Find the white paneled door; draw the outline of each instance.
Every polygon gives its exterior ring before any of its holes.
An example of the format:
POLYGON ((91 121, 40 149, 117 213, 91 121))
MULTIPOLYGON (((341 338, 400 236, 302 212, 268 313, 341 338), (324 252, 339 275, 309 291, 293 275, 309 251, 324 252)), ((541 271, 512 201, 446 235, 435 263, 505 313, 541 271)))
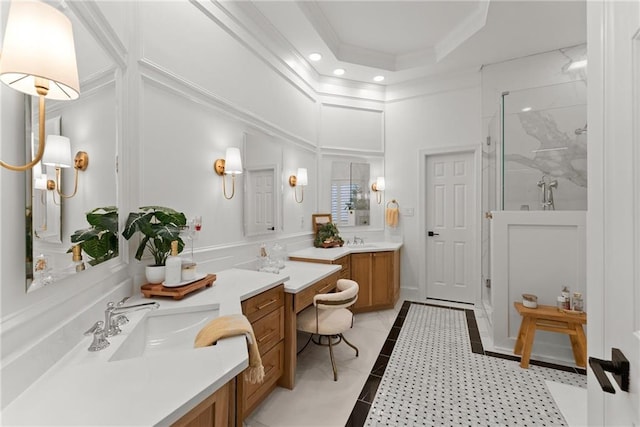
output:
POLYGON ((588 377, 588 425, 615 426, 640 426, 640 136, 640 1, 601 1, 587 1, 589 58, 588 111, 588 155, 589 205, 587 216, 587 295, 589 372, 588 377))
POLYGON ((426 260, 427 298, 431 298, 462 302, 473 303, 475 298, 475 291, 472 285, 474 235, 472 223, 475 196, 474 173, 474 154, 469 152, 427 155, 426 172, 426 196, 425 200, 426 224, 426 260))
POLYGON ((275 175, 274 169, 268 167, 267 169, 253 170, 247 174, 248 184, 252 189, 251 195, 248 199, 246 208, 248 212, 247 219, 247 231, 249 235, 255 235, 268 233, 274 231, 275 219, 273 215, 274 209, 275 187, 274 183, 275 175))

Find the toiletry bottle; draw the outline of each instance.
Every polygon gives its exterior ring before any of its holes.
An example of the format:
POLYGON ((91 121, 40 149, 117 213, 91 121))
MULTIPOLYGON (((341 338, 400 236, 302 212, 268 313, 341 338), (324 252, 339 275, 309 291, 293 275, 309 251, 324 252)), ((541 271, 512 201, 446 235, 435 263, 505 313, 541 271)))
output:
POLYGON ((584 309, 584 304, 582 294, 579 292, 574 292, 573 295, 573 299, 572 310, 576 311, 577 312, 582 312, 584 309))
POLYGON ((82 258, 82 255, 81 251, 82 249, 80 245, 74 245, 72 248, 72 260, 75 267, 75 271, 78 272, 85 270, 85 265, 82 258))
POLYGON ((173 285, 177 284, 181 282, 182 262, 181 258, 178 255, 178 240, 171 241, 171 255, 167 259, 165 265, 165 283, 173 285))
POLYGON ((565 303, 564 309, 569 310, 571 309, 570 296, 570 292, 568 287, 566 286, 564 286, 562 290, 561 295, 564 299, 565 303))

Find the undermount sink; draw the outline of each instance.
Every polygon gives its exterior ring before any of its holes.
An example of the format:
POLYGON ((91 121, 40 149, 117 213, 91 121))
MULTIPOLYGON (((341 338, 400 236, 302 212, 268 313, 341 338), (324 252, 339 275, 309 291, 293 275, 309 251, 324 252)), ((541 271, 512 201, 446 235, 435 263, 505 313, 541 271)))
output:
POLYGON ((194 341, 197 334, 209 321, 219 316, 219 308, 217 304, 206 305, 153 311, 149 313, 137 323, 120 346, 109 360, 116 361, 171 351, 186 351, 194 349, 194 341))

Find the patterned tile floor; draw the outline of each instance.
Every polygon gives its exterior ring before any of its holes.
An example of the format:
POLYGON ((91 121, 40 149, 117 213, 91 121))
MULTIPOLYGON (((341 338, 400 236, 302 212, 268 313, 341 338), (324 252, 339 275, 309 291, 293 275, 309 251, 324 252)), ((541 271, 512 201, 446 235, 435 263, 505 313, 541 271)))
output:
POLYGON ((576 372, 573 368, 565 370, 551 369, 549 363, 521 370, 518 361, 485 352, 474 328, 475 318, 472 310, 454 309, 406 302, 401 309, 346 425, 351 426, 507 425, 567 425, 545 384, 545 380, 586 388, 586 376, 576 372))

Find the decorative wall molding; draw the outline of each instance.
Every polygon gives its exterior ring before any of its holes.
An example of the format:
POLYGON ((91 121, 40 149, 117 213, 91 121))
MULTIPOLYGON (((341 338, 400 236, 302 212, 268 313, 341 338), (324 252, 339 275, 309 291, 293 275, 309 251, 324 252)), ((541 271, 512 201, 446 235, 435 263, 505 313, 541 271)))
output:
POLYGON ((271 136, 275 136, 291 142, 302 148, 315 151, 317 145, 312 141, 293 134, 268 121, 220 96, 179 76, 148 59, 144 58, 138 61, 141 78, 148 82, 199 104, 215 108, 228 115, 260 130, 271 136))
MULTIPOLYGON (((85 79, 81 83, 81 95, 79 99, 81 101, 89 97, 94 96, 100 92, 104 88, 111 85, 116 85, 118 77, 119 71, 118 67, 109 67, 85 79)), ((51 115, 67 108, 68 104, 61 102, 57 102, 55 103, 50 103, 51 107, 47 107, 47 114, 51 115)), ((117 94, 115 98, 119 98, 117 94)))
POLYGON ((253 53, 287 81, 308 96, 314 98, 323 94, 329 94, 347 99, 369 100, 374 98, 362 96, 362 91, 366 90, 376 94, 375 98, 381 101, 384 97, 384 86, 322 76, 309 66, 305 57, 296 50, 250 2, 227 2, 195 0, 189 1, 246 48, 253 53), (336 85, 346 92, 328 92, 321 87, 329 82, 336 85), (281 58, 288 57, 294 58, 298 66, 303 63, 302 70, 294 68, 281 58), (249 20, 259 28, 261 34, 244 24, 243 20, 249 20))
POLYGON ((247 29, 222 3, 215 1, 190 0, 190 2, 206 16, 233 38, 266 64, 270 68, 292 86, 305 96, 315 102, 315 98, 310 85, 296 74, 291 73, 289 65, 285 63, 270 49, 247 29), (292 75, 296 77, 297 82, 291 77, 292 75), (289 72, 282 71, 287 69, 289 72))
POLYGON ((70 1, 65 3, 83 24, 86 29, 92 34, 95 39, 105 50, 120 68, 126 68, 127 64, 127 49, 118 36, 96 3, 89 1, 70 1))
POLYGON ((481 88, 481 76, 480 69, 476 68, 472 68, 461 72, 439 75, 413 80, 408 82, 387 87, 385 105, 416 99, 427 97, 443 93, 477 88, 481 88))

